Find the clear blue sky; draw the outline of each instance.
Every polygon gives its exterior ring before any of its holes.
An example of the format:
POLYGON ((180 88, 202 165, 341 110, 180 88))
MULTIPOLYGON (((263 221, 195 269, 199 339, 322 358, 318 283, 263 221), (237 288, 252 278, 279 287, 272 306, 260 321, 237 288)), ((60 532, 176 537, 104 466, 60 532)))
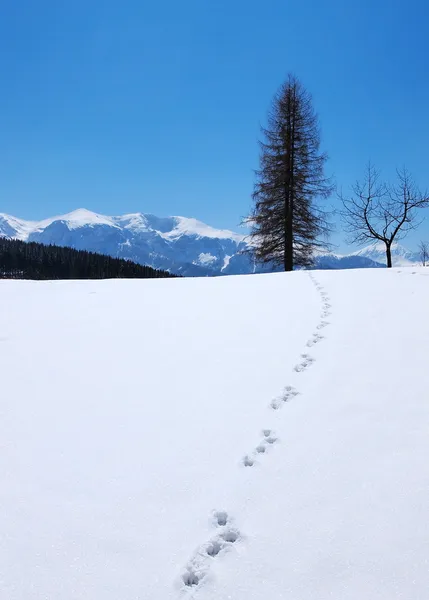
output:
MULTIPOLYGON (((357 178, 370 158, 390 177, 397 165, 407 165, 423 188, 429 187, 428 145, 429 141, 429 7, 425 0, 296 1, 278 0, 167 0, 163 2, 94 0, 7 0, 0 6, 0 211, 33 220, 83 207, 108 214, 142 211, 163 215, 178 214, 196 217, 218 227, 235 228, 248 210, 258 156, 257 139, 273 95, 289 70, 297 74, 312 94, 322 124, 323 146, 330 155, 328 169, 344 189, 357 178)), ((409 242, 429 234, 428 224, 409 242)))

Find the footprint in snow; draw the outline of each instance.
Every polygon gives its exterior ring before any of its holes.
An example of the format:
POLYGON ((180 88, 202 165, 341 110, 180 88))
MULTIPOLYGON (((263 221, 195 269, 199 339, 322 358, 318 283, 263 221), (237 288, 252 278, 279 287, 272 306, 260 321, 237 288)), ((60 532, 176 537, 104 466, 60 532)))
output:
POLYGON ((214 520, 216 525, 219 526, 225 526, 228 522, 228 516, 227 512, 223 511, 218 511, 214 513, 214 520))
POLYGON ((238 531, 233 529, 229 529, 221 534, 220 537, 228 544, 234 544, 239 538, 239 533, 238 531))
POLYGON ((246 467, 251 467, 254 465, 254 461, 250 456, 246 455, 243 459, 243 465, 246 467))
POLYGON ((193 557, 186 567, 181 577, 183 585, 187 588, 197 588, 208 573, 209 565, 209 561, 216 558, 222 551, 227 549, 237 542, 242 537, 238 529, 229 527, 228 524, 230 519, 226 511, 216 511, 213 513, 214 521, 214 525, 220 528, 220 533, 214 538, 210 540, 198 548, 193 557))
POLYGON ((275 398, 271 401, 270 405, 272 409, 277 410, 285 403, 289 401, 292 398, 298 395, 300 393, 296 389, 291 386, 286 386, 283 391, 281 395, 275 398))
POLYGON ((309 356, 310 355, 303 354, 302 357, 303 358, 302 362, 295 366, 294 369, 297 372, 301 372, 308 368, 313 363, 315 359, 309 356))
POLYGON ((298 395, 298 393, 296 389, 292 386, 290 385, 286 385, 284 389, 284 394, 287 395, 287 394, 292 395, 298 395))
POLYGON ((210 541, 206 549, 207 554, 212 557, 216 557, 223 548, 222 544, 216 540, 215 540, 211 542, 210 541))
POLYGON ((188 587, 194 587, 199 585, 201 581, 204 576, 204 574, 198 574, 192 567, 188 567, 182 577, 184 585, 188 587))
POLYGON ((275 436, 271 435, 267 437, 266 436, 265 441, 266 443, 271 445, 277 442, 277 438, 275 436))
POLYGON ((328 324, 329 326, 329 322, 325 321, 321 321, 321 322, 317 327, 318 330, 325 328, 328 324))
POLYGON ((325 338, 321 335, 316 333, 317 334, 313 334, 312 338, 306 343, 307 347, 311 347, 323 340, 325 338))
POLYGON ((221 551, 227 549, 230 545, 235 543, 239 538, 239 532, 234 529, 228 529, 220 534, 218 538, 210 541, 207 545, 205 549, 207 555, 213 558, 217 556, 221 551))
POLYGON ((271 429, 265 429, 262 431, 263 435, 263 439, 260 443, 256 448, 256 453, 260 454, 264 454, 267 450, 268 446, 274 444, 277 440, 271 429))
POLYGON ((283 402, 281 398, 275 398, 271 401, 270 406, 273 410, 277 410, 280 409, 283 404, 283 402))

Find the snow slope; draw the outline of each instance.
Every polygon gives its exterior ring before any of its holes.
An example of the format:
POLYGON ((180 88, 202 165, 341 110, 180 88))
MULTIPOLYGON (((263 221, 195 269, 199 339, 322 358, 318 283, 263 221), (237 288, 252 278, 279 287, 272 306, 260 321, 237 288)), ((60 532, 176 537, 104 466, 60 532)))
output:
POLYGON ((0 363, 3 371, 0 429, 0 600, 278 600, 425 600, 428 588, 429 417, 427 360, 429 271, 422 269, 398 271, 384 269, 262 275, 207 279, 52 282, 0 281, 0 363))

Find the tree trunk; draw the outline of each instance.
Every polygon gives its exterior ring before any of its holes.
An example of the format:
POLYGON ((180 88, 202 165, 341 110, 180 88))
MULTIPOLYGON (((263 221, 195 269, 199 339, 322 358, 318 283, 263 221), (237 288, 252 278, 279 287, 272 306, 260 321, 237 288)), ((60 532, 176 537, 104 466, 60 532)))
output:
POLYGON ((293 271, 293 205, 292 194, 290 194, 289 199, 287 203, 287 210, 285 224, 285 245, 284 268, 285 271, 293 271))
POLYGON ((392 268, 391 248, 390 245, 391 244, 386 244, 386 252, 387 264, 387 268, 392 268))
POLYGON ((294 154, 295 146, 296 91, 294 86, 292 90, 292 99, 290 94, 288 100, 288 135, 287 146, 288 161, 287 192, 287 204, 285 207, 285 254, 284 267, 285 271, 292 271, 294 263, 293 248, 293 233, 294 229, 293 225, 294 209, 294 180, 295 158, 294 154))

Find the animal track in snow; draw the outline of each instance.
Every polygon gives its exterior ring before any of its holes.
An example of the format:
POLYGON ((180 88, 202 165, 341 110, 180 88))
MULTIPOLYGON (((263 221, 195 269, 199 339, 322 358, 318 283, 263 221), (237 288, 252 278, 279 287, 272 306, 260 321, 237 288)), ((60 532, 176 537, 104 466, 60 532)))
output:
POLYGON ((199 575, 192 567, 188 567, 186 571, 183 575, 182 577, 184 585, 188 587, 193 587, 198 585, 201 581, 204 575, 199 575))
POLYGON ((223 548, 222 544, 217 541, 218 540, 214 540, 210 542, 209 541, 208 547, 207 545, 206 551, 209 556, 214 557, 218 555, 219 553, 223 548))
POLYGON ((240 538, 240 532, 236 528, 232 528, 228 526, 230 520, 228 514, 224 511, 217 511, 213 513, 214 517, 214 523, 220 530, 219 534, 198 548, 193 557, 186 567, 181 577, 183 584, 185 588, 197 588, 208 572, 210 561, 215 559, 224 550, 236 543, 240 538))
POLYGON ((228 514, 224 511, 219 511, 214 513, 215 524, 219 526, 225 526, 228 522, 228 514))
POLYGON ((299 394, 297 390, 291 386, 286 386, 283 391, 281 395, 273 399, 270 404, 271 408, 275 410, 279 409, 283 404, 299 394))
POLYGON ((233 544, 234 543, 239 539, 239 532, 233 529, 229 529, 222 533, 220 537, 227 543, 233 544))
POLYGON ((250 456, 246 455, 243 459, 243 465, 246 467, 251 467, 254 465, 254 461, 250 456))
POLYGON ((297 372, 301 372, 308 368, 308 367, 312 365, 315 359, 306 354, 303 354, 302 357, 303 360, 293 368, 297 372))
POLYGON ((256 453, 260 454, 264 454, 267 450, 267 445, 271 445, 275 443, 277 441, 277 437, 273 434, 272 430, 267 429, 263 431, 264 438, 263 439, 256 448, 256 453))
POLYGON ((319 342, 325 338, 322 335, 315 333, 312 337, 307 343, 307 347, 311 347, 318 343, 319 342))
MULTIPOLYGON (((270 445, 272 445, 278 441, 278 438, 276 437, 271 429, 263 429, 262 432, 263 438, 256 447, 253 452, 253 456, 262 455, 266 453, 270 445)), ((247 454, 243 460, 243 466, 253 466, 255 461, 251 455, 247 454)))
MULTIPOLYGON (((333 314, 329 311, 332 307, 329 296, 325 291, 323 286, 317 281, 311 273, 308 274, 311 280, 319 294, 322 300, 322 304, 321 321, 317 326, 317 330, 320 330, 326 327, 330 323, 325 319, 333 314)), ((324 337, 315 335, 307 343, 307 347, 311 347, 315 344, 319 342, 324 337)), ((306 368, 301 362, 294 369, 299 372, 306 368)))
POLYGON ((274 444, 277 440, 277 438, 273 436, 268 436, 270 437, 266 437, 265 440, 268 444, 274 444))
POLYGON ((273 410, 277 410, 280 409, 283 404, 283 402, 281 398, 275 398, 271 401, 270 406, 273 410))
MULTIPOLYGON (((214 525, 219 529, 219 533, 197 549, 181 576, 184 588, 194 590, 198 589, 202 581, 206 576, 209 570, 210 562, 214 560, 226 550, 240 540, 241 534, 237 529, 230 527, 230 517, 225 511, 217 511, 212 513, 214 525)), ((278 440, 271 429, 262 429, 263 438, 255 448, 253 452, 244 456, 241 460, 243 467, 251 467, 255 465, 255 457, 266 454, 270 446, 275 444, 278 440)), ((329 309, 332 308, 329 297, 322 286, 309 274, 312 281, 319 293, 322 300, 322 319, 317 326, 318 331, 330 324, 324 319, 330 315, 329 309)), ((274 409, 278 409, 284 404, 299 393, 294 387, 287 385, 281 394, 270 402, 270 406, 274 409)), ((301 354, 301 362, 294 367, 295 372, 304 371, 316 360, 307 354, 301 354)), ((323 336, 316 332, 307 343, 307 347, 311 347, 322 340, 323 336)), ((195 597, 192 592, 191 597, 195 597)))

